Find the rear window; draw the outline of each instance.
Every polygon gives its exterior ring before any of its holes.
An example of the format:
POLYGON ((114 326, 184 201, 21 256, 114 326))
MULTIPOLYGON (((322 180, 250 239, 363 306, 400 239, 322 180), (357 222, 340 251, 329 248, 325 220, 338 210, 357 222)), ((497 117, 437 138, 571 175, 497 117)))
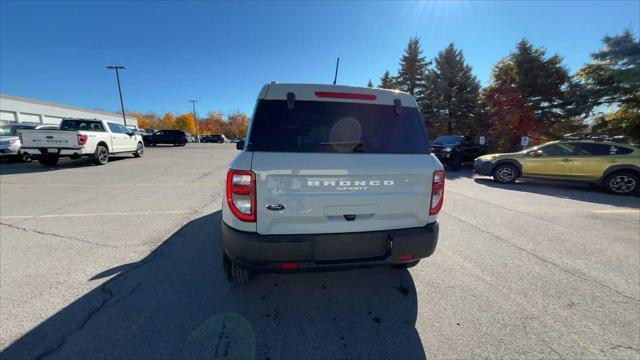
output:
POLYGON ((632 150, 623 147, 605 144, 581 143, 580 146, 580 155, 589 156, 619 155, 623 155, 628 154, 632 152, 632 150))
POLYGON ((397 115, 392 105, 359 104, 353 103, 305 101, 295 101, 295 108, 289 111, 286 100, 259 100, 252 125, 248 148, 254 151, 331 153, 340 152, 411 154, 428 154, 428 146, 426 129, 416 108, 402 107, 397 115))
POLYGON ((105 131, 100 121, 84 120, 63 120, 60 124, 59 130, 68 131, 79 131, 77 130, 86 131, 92 131, 103 132, 105 131))

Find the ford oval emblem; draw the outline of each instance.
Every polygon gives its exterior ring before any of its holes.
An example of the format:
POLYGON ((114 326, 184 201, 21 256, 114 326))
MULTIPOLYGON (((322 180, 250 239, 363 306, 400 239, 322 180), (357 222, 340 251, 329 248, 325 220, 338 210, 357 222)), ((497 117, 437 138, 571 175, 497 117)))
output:
POLYGON ((266 208, 266 209, 274 211, 280 211, 285 209, 286 207, 285 205, 281 204, 269 204, 265 206, 266 208))
POLYGON ((53 139, 53 136, 46 136, 46 139, 53 139))

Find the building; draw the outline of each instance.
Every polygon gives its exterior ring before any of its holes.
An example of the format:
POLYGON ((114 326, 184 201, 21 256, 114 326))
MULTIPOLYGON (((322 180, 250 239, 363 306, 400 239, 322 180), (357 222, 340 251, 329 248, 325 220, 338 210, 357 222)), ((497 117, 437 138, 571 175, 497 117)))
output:
MULTIPOLYGON (((97 110, 85 109, 67 105, 38 100, 17 97, 4 94, 0 94, 0 124, 18 122, 27 123, 50 124, 59 124, 63 118, 73 118, 96 119, 108 121, 123 124, 123 119, 121 113, 106 112, 97 110)), ((129 127, 133 127, 137 128, 137 120, 135 117, 127 116, 125 125, 129 127)))

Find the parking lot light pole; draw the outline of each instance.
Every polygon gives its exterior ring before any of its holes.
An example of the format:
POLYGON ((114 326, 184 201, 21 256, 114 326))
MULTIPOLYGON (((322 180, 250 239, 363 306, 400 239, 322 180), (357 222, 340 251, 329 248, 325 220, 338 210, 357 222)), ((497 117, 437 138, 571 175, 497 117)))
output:
POLYGON ((199 100, 189 100, 189 102, 191 102, 193 106, 193 114, 195 122, 196 128, 196 142, 200 143, 199 130, 198 122, 197 118, 195 104, 199 100))
POLYGON ((122 94, 120 81, 119 76, 119 70, 125 70, 126 68, 127 67, 116 65, 112 66, 108 66, 105 68, 110 69, 114 69, 116 74, 118 88, 121 105, 122 114, 125 127, 126 126, 127 126, 125 111, 124 107, 122 94))

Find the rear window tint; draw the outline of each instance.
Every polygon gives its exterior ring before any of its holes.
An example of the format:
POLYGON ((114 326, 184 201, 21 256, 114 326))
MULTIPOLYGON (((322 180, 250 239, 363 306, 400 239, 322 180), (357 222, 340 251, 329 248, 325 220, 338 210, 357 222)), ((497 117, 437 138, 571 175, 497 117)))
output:
POLYGON ((296 101, 294 109, 289 111, 286 100, 260 100, 257 106, 252 125, 248 148, 255 151, 332 153, 341 152, 415 154, 424 154, 428 152, 428 146, 426 129, 416 108, 402 107, 397 116, 392 105, 359 104, 353 103, 305 101, 296 101))
POLYGON ((60 125, 59 129, 67 131, 75 131, 79 130, 84 131, 92 131, 103 132, 105 131, 100 121, 84 120, 63 120, 60 125))
POLYGON ((629 154, 633 150, 626 148, 612 145, 604 144, 582 143, 580 145, 580 155, 589 156, 619 155, 629 154))

